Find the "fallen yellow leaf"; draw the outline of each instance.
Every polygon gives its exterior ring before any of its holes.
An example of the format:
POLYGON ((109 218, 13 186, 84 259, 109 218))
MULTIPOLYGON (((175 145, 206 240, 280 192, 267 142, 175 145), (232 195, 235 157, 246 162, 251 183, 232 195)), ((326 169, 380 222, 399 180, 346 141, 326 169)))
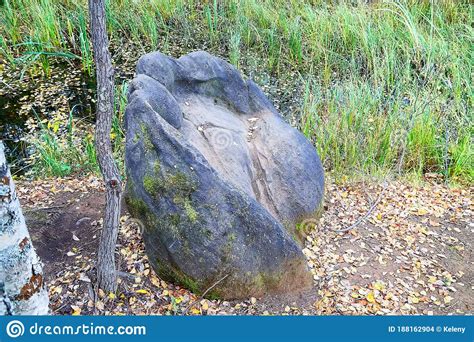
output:
POLYGON ((202 300, 204 301, 201 301, 201 306, 202 310, 207 311, 209 307, 208 302, 206 300, 202 300))
POLYGON ((154 277, 152 277, 151 280, 151 282, 154 286, 159 287, 160 287, 160 280, 158 278, 154 277))
POLYGON ((375 282, 373 286, 374 288, 375 289, 381 291, 385 290, 384 289, 384 284, 383 284, 380 282, 375 282))
POLYGON ((71 307, 73 310, 72 315, 77 316, 75 315, 80 315, 81 313, 81 308, 77 306, 73 305, 71 305, 71 307))
POLYGON ((97 302, 96 300, 95 307, 99 310, 104 310, 104 303, 102 301, 98 300, 97 302))
POLYGON ((417 212, 417 215, 422 216, 427 214, 429 212, 424 208, 419 208, 417 212))
POLYGON ((418 230, 419 232, 425 235, 428 235, 428 231, 425 227, 421 226, 418 228, 418 230))
POLYGON ((448 295, 449 296, 444 297, 444 302, 445 304, 449 304, 454 298, 448 295))
POLYGON ((374 303, 376 302, 375 298, 374 293, 375 292, 371 291, 367 294, 366 298, 369 303, 374 303))

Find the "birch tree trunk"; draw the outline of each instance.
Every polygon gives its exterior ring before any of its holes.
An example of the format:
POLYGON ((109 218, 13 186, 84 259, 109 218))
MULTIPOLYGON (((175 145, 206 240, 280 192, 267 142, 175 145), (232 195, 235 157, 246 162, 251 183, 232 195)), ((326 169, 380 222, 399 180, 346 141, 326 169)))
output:
POLYGON ((91 34, 97 78, 97 107, 95 141, 98 161, 106 187, 106 207, 98 253, 97 272, 98 287, 106 291, 115 291, 117 284, 116 279, 117 275, 114 256, 119 224, 121 204, 122 187, 119 170, 115 164, 113 157, 110 136, 114 111, 114 71, 108 47, 109 45, 106 26, 105 0, 89 0, 89 7, 91 34))
POLYGON ((5 158, 3 142, 0 141, 0 315, 44 315, 48 313, 49 300, 42 272, 42 265, 33 247, 16 193, 13 181, 5 158))

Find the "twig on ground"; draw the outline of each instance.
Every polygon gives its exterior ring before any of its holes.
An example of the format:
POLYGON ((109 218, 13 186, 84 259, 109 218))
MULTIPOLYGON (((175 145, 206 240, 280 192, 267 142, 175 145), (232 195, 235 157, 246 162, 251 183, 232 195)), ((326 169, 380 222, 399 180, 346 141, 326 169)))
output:
POLYGON ((204 299, 205 295, 216 286, 224 280, 230 275, 228 274, 226 274, 226 275, 217 281, 203 292, 203 294, 197 299, 189 304, 183 312, 182 314, 185 315, 191 307, 195 305, 196 303, 202 301, 200 300, 204 299))
POLYGON ((346 232, 355 228, 361 223, 367 219, 367 218, 373 211, 377 206, 383 197, 383 195, 387 187, 387 183, 388 182, 384 181, 384 185, 382 190, 379 195, 375 201, 369 209, 366 214, 361 217, 355 222, 351 225, 347 227, 337 230, 333 230, 334 232, 343 233, 341 232, 346 232))
POLYGON ((34 212, 44 210, 60 209, 65 207, 65 205, 60 205, 62 206, 52 206, 48 207, 30 208, 25 208, 24 211, 27 212, 34 212))
POLYGON ((71 304, 69 303, 66 303, 62 304, 62 305, 58 307, 51 311, 54 313, 57 314, 61 315, 60 314, 59 312, 63 309, 69 305, 71 304))
POLYGON ((121 278, 126 278, 126 279, 135 281, 136 276, 133 275, 129 273, 121 271, 117 271, 117 276, 121 278))
POLYGON ((444 174, 445 178, 444 180, 446 185, 448 184, 449 168, 449 144, 450 134, 448 126, 447 121, 445 121, 445 138, 444 155, 443 160, 444 158, 444 174))

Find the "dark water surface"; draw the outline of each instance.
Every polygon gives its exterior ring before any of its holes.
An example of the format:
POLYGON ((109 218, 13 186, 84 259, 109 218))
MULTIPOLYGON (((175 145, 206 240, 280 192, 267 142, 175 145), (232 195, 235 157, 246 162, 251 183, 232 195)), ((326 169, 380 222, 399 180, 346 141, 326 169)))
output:
POLYGON ((66 63, 52 66, 50 76, 44 75, 33 77, 26 75, 22 76, 14 71, 7 75, 11 71, 6 68, 4 79, 0 85, 0 137, 5 143, 7 156, 14 174, 22 174, 26 165, 26 159, 33 152, 32 147, 25 138, 28 131, 27 120, 32 117, 38 120, 51 119, 51 113, 58 111, 68 112, 74 108, 72 113, 73 117, 78 117, 93 121, 94 119, 95 105, 93 101, 96 86, 94 77, 82 72, 80 68, 66 63))

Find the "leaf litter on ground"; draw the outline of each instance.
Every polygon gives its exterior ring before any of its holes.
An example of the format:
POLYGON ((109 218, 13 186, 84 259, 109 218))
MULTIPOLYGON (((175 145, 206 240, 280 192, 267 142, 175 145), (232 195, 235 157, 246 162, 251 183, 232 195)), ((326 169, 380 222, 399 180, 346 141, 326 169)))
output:
MULTIPOLYGON (((297 300, 274 297, 230 301, 204 299, 184 288, 160 279, 154 272, 146 255, 139 228, 124 209, 122 217, 116 256, 120 274, 118 293, 105 293, 99 290, 96 297, 91 280, 91 270, 96 258, 95 251, 102 223, 103 189, 101 180, 94 176, 79 178, 66 178, 28 182, 19 180, 17 190, 35 243, 35 232, 51 229, 51 224, 57 224, 58 216, 47 211, 58 211, 77 218, 78 225, 68 222, 60 229, 71 230, 67 250, 61 250, 62 256, 46 268, 52 311, 56 314, 147 315, 224 315, 235 314, 258 315, 324 315, 461 314, 474 314, 473 197, 473 188, 454 188, 428 181, 419 186, 394 180, 387 185, 380 202, 365 220, 347 232, 339 233, 335 231, 351 225, 367 212, 382 189, 377 183, 358 182, 339 184, 329 181, 327 186, 325 210, 317 226, 306 238, 302 249, 314 278, 314 287, 310 295, 304 294, 297 300), (48 220, 34 220, 28 219, 35 211, 48 212, 48 220), (92 199, 102 205, 92 205, 84 218, 83 206, 92 199), (81 235, 76 226, 84 226, 87 230, 81 235)), ((48 244, 38 240, 36 246, 40 255, 48 252, 48 244)))

